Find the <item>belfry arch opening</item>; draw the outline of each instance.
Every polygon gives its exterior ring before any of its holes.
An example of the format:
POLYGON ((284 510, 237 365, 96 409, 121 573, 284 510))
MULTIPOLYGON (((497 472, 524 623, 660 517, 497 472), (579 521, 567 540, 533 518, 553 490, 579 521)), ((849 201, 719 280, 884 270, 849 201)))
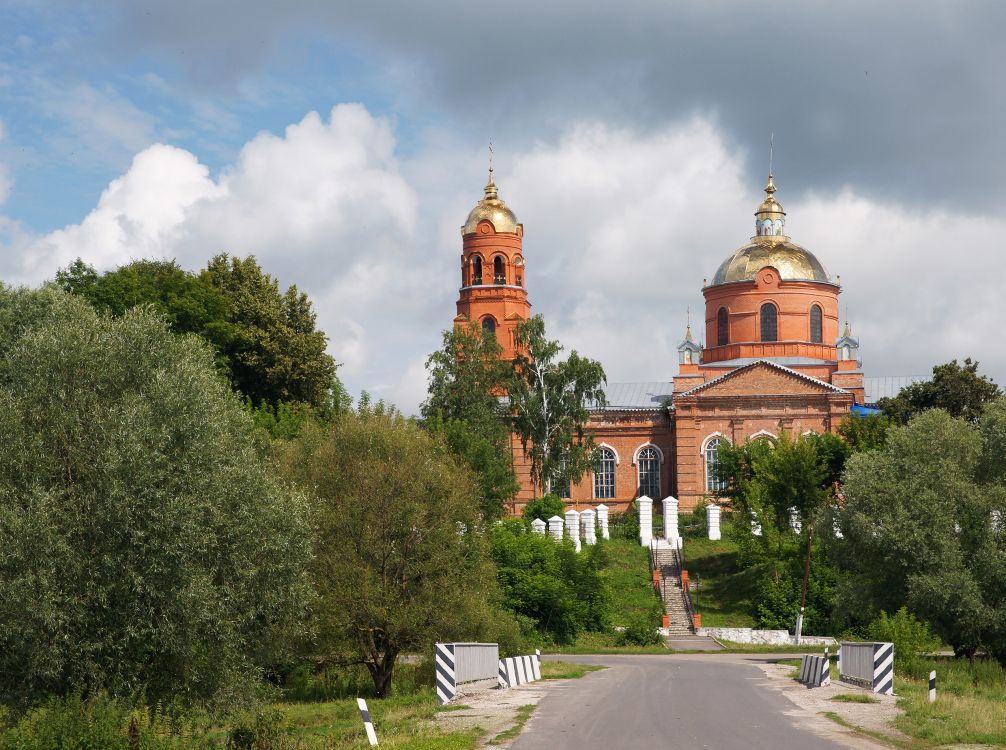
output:
POLYGON ((493 284, 506 284, 505 267, 503 257, 498 255, 493 258, 493 284))

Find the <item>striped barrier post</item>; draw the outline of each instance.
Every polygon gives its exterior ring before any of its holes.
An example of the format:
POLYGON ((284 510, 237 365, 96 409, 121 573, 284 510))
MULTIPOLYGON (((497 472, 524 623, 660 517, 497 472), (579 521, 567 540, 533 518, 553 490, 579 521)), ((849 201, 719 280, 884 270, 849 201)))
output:
POLYGON ((436 699, 437 705, 444 705, 453 700, 457 693, 454 648, 454 644, 444 644, 436 643, 435 648, 436 686, 436 699))
POLYGON ((818 675, 820 675, 816 686, 826 686, 830 685, 830 659, 828 650, 826 647, 823 657, 821 657, 821 665, 818 675))
POLYGON ((378 746, 378 740, 369 713, 365 699, 358 697, 358 705, 361 715, 368 740, 371 746, 378 746))
POLYGON ((933 704, 936 700, 936 674, 935 670, 930 672, 929 677, 929 702, 933 704))
POLYGON ((541 679, 540 662, 540 649, 533 655, 525 655, 500 659, 498 669, 498 688, 504 688, 514 687, 541 679))
POLYGON ((809 664, 809 655, 802 655, 801 660, 799 682, 804 683, 807 681, 807 677, 809 664))
POLYGON ((893 643, 877 643, 874 647, 874 657, 873 692, 888 695, 893 695, 893 683, 894 675, 893 671, 894 651, 893 643))

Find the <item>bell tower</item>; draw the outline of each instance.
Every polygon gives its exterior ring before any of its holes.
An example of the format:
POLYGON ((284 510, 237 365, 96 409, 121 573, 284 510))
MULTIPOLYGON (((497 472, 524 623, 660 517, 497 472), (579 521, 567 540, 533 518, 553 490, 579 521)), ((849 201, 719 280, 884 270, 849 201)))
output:
POLYGON ((462 229, 461 285, 454 323, 456 327, 474 322, 485 330, 493 332, 502 346, 504 359, 512 359, 516 354, 515 329, 518 321, 530 319, 531 307, 525 286, 525 264, 522 248, 523 227, 514 214, 499 197, 490 165, 488 182, 484 189, 484 196, 470 212, 462 229))

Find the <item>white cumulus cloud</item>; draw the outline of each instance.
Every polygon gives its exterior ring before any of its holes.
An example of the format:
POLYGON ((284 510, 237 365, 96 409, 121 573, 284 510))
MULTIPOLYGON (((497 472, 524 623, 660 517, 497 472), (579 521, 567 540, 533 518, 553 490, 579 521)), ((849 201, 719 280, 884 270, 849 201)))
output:
MULTIPOLYGON (((263 132, 246 143, 234 163, 214 176, 193 153, 165 144, 144 147, 80 223, 35 236, 11 218, 0 216, 0 271, 6 281, 38 283, 78 256, 104 270, 140 257, 169 257, 195 270, 215 253, 254 254, 283 285, 294 283, 310 294, 347 387, 394 400, 408 414, 416 409, 426 389, 423 362, 453 318, 460 277, 460 224, 481 194, 483 155, 445 133, 431 134, 405 157, 399 154, 392 124, 357 105, 338 105, 326 118, 312 112, 279 135, 263 132)), ((696 335, 702 336, 704 313, 701 286, 724 258, 749 238, 762 186, 744 179, 746 154, 735 149, 715 122, 697 117, 643 132, 598 122, 574 123, 560 138, 498 155, 497 181, 502 196, 525 225, 526 282, 535 311, 546 316, 550 335, 603 363, 611 380, 659 380, 672 378, 689 306, 696 335)), ((817 254, 832 274, 840 275, 868 375, 926 374, 935 363, 971 355, 1001 380, 1006 372, 1006 354, 994 344, 1006 310, 995 271, 1006 219, 882 203, 850 189, 804 196, 788 192, 785 173, 775 176, 792 238, 817 254)))

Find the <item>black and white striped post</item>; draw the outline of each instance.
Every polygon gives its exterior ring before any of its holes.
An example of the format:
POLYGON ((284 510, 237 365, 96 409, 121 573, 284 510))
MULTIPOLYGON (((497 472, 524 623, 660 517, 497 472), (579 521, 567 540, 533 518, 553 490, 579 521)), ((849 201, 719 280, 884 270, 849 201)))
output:
POLYGON ((935 670, 929 673, 929 688, 928 695, 930 704, 936 702, 936 674, 935 670))
POLYGON ((893 695, 893 683, 894 675, 893 671, 894 653, 893 643, 877 643, 874 650, 873 693, 893 695))
POLYGON ((436 699, 437 705, 445 705, 455 698, 457 693, 454 644, 446 644, 436 643, 435 648, 436 688, 436 699))
POLYGON ((824 651, 819 678, 817 682, 817 686, 827 686, 831 684, 830 673, 830 662, 829 649, 826 647, 824 651))
POLYGON ((358 705, 370 746, 378 746, 378 740, 369 713, 365 699, 358 698, 358 705))

